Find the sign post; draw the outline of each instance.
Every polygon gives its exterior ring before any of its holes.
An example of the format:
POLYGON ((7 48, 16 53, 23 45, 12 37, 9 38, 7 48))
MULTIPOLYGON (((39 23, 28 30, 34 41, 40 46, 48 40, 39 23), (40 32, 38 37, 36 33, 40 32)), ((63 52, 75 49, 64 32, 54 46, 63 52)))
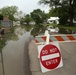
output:
POLYGON ((49 71, 56 69, 63 66, 61 53, 59 48, 58 43, 53 43, 55 44, 49 44, 45 45, 42 47, 40 47, 41 49, 40 53, 39 51, 40 55, 39 53, 40 58, 39 56, 40 59, 41 69, 43 73, 49 71))

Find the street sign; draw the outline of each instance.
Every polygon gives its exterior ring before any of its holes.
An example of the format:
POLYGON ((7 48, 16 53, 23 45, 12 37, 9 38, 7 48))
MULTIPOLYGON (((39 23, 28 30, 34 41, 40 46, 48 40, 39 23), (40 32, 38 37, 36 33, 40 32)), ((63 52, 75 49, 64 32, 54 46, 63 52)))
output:
POLYGON ((55 44, 49 44, 42 46, 42 49, 40 46, 41 50, 39 53, 41 54, 39 54, 40 58, 40 62, 42 71, 43 73, 49 71, 56 69, 63 66, 61 53, 57 42, 55 46, 55 44))

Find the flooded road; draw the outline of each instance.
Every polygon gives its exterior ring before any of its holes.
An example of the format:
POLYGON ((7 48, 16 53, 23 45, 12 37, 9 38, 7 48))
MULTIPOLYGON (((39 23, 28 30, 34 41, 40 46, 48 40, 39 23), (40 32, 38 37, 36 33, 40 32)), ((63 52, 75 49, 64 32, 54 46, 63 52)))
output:
MULTIPOLYGON (((18 40, 13 41, 13 40, 8 41, 7 44, 3 49, 3 53, 4 65, 5 75, 23 75, 23 67, 24 65, 23 62, 24 64, 23 60, 25 59, 26 61, 25 61, 27 65, 25 68, 26 68, 25 71, 26 69, 29 74, 26 73, 26 75, 30 75, 29 69, 28 66, 29 59, 28 56, 28 48, 27 47, 29 43, 31 38, 29 38, 30 36, 30 32, 26 32, 24 29, 18 28, 15 30, 16 35, 17 33, 18 35, 18 40), (24 55, 24 51, 25 53, 25 58, 24 57, 23 59, 24 55), (27 44, 26 42, 27 40, 27 44), (27 60, 26 59, 27 57, 27 60)), ((2 73, 1 65, 1 61, 0 63, 0 75, 4 75, 2 73)))
MULTIPOLYGON (((46 28, 46 27, 41 26, 41 29, 40 26, 36 26, 30 29, 22 28, 20 27, 16 28, 15 33, 17 35, 12 38, 15 40, 11 40, 7 41, 7 45, 4 47, 2 51, 3 51, 4 66, 5 74, 6 75, 31 75, 30 68, 30 64, 29 66, 30 62, 28 53, 29 49, 28 51, 28 46, 30 42, 33 38, 33 36, 41 35, 45 32, 46 28)), ((2 72, 1 59, 0 60, 0 75, 3 75, 2 72)))

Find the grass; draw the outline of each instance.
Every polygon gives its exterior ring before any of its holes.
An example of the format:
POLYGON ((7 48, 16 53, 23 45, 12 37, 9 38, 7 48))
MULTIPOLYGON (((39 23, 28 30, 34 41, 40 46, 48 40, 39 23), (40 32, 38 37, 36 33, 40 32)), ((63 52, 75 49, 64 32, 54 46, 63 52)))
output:
POLYGON ((76 30, 76 25, 70 25, 72 26, 66 25, 59 25, 53 24, 49 24, 50 26, 54 26, 55 27, 67 29, 72 30, 76 30))
POLYGON ((59 25, 57 26, 60 28, 62 28, 72 30, 76 30, 76 26, 67 26, 63 25, 65 26, 61 25, 63 26, 59 25))

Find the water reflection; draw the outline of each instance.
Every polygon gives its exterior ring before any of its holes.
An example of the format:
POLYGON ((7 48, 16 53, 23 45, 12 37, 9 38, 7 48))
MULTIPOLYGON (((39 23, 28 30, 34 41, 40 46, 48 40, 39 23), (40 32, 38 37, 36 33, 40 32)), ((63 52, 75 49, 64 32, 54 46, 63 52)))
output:
POLYGON ((19 27, 15 29, 15 34, 19 37, 17 38, 21 37, 25 32, 26 34, 26 30, 23 28, 19 27))
POLYGON ((24 29, 28 32, 32 30, 31 29, 35 26, 29 25, 23 25, 19 26, 23 29, 24 29))
MULTIPOLYGON (((3 51, 4 64, 5 72, 6 75, 21 75, 22 71, 23 66, 22 68, 23 60, 23 55, 25 43, 27 39, 30 35, 30 32, 27 32, 24 27, 23 29, 20 27, 16 27, 15 31, 15 35, 16 35, 18 39, 16 40, 14 40, 10 39, 7 43, 7 45, 3 48, 2 52, 3 51)), ((15 38, 12 36, 11 36, 11 37, 15 38)), ((14 34, 13 32, 12 34, 14 34)), ((1 66, 0 68, 1 70, 1 66)), ((1 73, 0 75, 2 75, 1 73)), ((1 63, 0 62, 0 64, 1 64, 1 63)))
POLYGON ((4 35, 0 35, 0 50, 4 49, 3 48, 7 43, 7 41, 12 40, 17 40, 18 38, 16 34, 14 32, 15 27, 14 29, 14 27, 10 29, 9 30, 7 33, 6 31, 4 35))
POLYGON ((0 38, 0 53, 2 49, 6 44, 5 41, 6 43, 6 39, 4 38, 0 38))
POLYGON ((40 35, 44 35, 46 29, 47 30, 50 32, 48 33, 52 35, 55 34, 76 34, 76 30, 65 29, 63 28, 54 27, 52 26, 54 28, 50 29, 50 31, 46 28, 50 26, 38 25, 37 25, 33 27, 31 31, 31 35, 35 36, 33 37, 40 35), (57 31, 57 32, 56 33, 56 31, 57 31))
POLYGON ((8 30, 7 33, 5 30, 5 34, 0 36, 0 50, 2 50, 5 45, 9 43, 8 42, 12 41, 16 41, 20 39, 21 37, 22 39, 22 36, 26 34, 28 37, 30 34, 30 33, 26 31, 29 30, 30 30, 31 26, 28 30, 28 28, 26 29, 25 25, 24 27, 22 26, 17 27, 19 26, 15 27, 14 27, 8 30), (27 35, 27 33, 28 33, 28 34, 27 35))
POLYGON ((35 36, 34 37, 38 35, 42 35, 45 31, 46 30, 46 26, 40 25, 36 25, 36 27, 35 25, 33 29, 32 27, 31 34, 31 35, 35 36))
MULTIPOLYGON (((47 28, 47 26, 42 25, 38 25, 30 26, 32 25, 26 26, 22 26, 24 25, 17 27, 15 27, 11 28, 9 32, 4 35, 3 34, 2 41, 0 37, 0 48, 2 48, 5 46, 6 43, 4 42, 8 41, 13 40, 11 41, 16 41, 23 37, 27 38, 30 34, 31 35, 35 37, 36 36, 40 35, 44 35, 45 31, 47 28), (3 46, 3 47, 2 47, 2 46, 3 46)), ((70 30, 62 28, 59 28, 59 32, 57 33, 64 34, 75 34, 76 32, 76 30, 70 30)), ((56 32, 55 34, 57 34, 56 32)))

